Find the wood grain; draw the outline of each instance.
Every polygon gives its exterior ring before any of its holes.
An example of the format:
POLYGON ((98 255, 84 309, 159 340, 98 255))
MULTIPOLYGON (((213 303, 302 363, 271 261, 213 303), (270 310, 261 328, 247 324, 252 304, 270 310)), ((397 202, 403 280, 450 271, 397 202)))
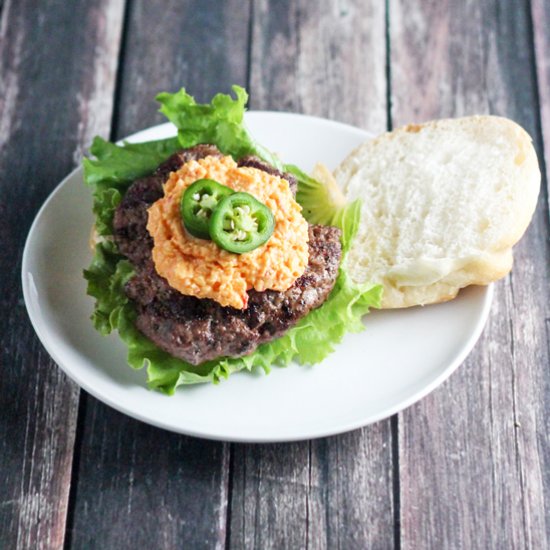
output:
MULTIPOLYGON (((544 166, 546 170, 546 179, 547 187, 549 182, 548 173, 548 166, 550 166, 550 57, 547 55, 550 50, 550 4, 542 0, 531 0, 531 9, 536 61, 538 92, 538 104, 540 111, 540 117, 543 140, 544 160, 544 166)), ((547 198, 548 196, 548 186, 547 188, 547 198)))
POLYGON ((390 422, 386 421, 339 436, 301 443, 270 445, 237 445, 234 450, 231 513, 230 548, 392 548, 394 543, 393 516, 391 440, 390 422))
POLYGON ((434 117, 489 112, 513 117, 533 135, 544 170, 550 159, 550 6, 543 0, 491 0, 465 3, 388 0, 392 59, 387 68, 384 2, 351 0, 225 2, 168 0, 160 4, 141 0, 120 0, 56 1, 0 0, 0 298, 3 314, 0 318, 0 548, 207 548, 550 548, 550 373, 550 258, 547 179, 532 226, 516 251, 513 275, 498 284, 489 324, 473 354, 444 386, 394 419, 341 436, 287 445, 224 445, 171 434, 129 419, 83 393, 77 427, 79 392, 46 355, 28 321, 19 284, 23 243, 34 214, 58 181, 77 163, 95 133, 118 138, 160 121, 153 95, 185 85, 201 102, 234 83, 249 86, 252 108, 296 111, 341 120, 378 133, 386 128, 388 91, 393 126, 434 117), (65 533, 75 431, 77 435, 69 516, 69 533, 65 533), (126 24, 119 58, 123 20, 126 24))
MULTIPOLYGON (((385 421, 374 426, 337 437, 288 445, 237 445, 234 449, 232 493, 230 516, 230 548, 390 548, 394 545, 392 457, 390 421, 385 421)), ((386 122, 385 47, 385 11, 381 2, 254 2, 250 78, 251 108, 295 111, 342 120, 377 132, 384 131, 386 122)))
MULTIPOLYGON (((87 395, 78 452, 80 458, 75 478, 73 521, 70 534, 70 547, 77 548, 221 548, 225 547, 230 453, 229 445, 172 434, 144 424, 116 412, 87 395)), ((175 0, 158 4, 144 0, 130 3, 128 7, 116 112, 112 137, 118 138, 161 121, 154 98, 162 90, 174 91, 184 86, 204 102, 218 91, 229 92, 231 83, 246 84, 249 11, 247 3, 233 1, 225 3, 221 10, 218 2, 182 2, 175 0)))
POLYGON ((163 2, 161 10, 155 3, 142 0, 129 2, 128 27, 122 61, 118 99, 120 115, 114 122, 114 132, 117 139, 154 124, 166 122, 166 118, 158 113, 158 105, 153 99, 160 90, 174 92, 184 86, 199 102, 209 102, 217 92, 229 93, 232 84, 246 86, 248 66, 249 18, 249 3, 232 0, 221 3, 214 0, 177 1, 173 0, 163 2))
POLYGON ((140 548, 144 546, 157 549, 188 548, 223 548, 225 541, 225 524, 227 497, 227 474, 229 470, 228 446, 170 433, 134 420, 111 409, 88 396, 86 404, 75 499, 74 519, 70 536, 70 548, 140 548))
MULTIPOLYGON (((541 191, 545 201, 541 200, 541 209, 543 213, 540 217, 539 227, 542 234, 538 238, 543 239, 549 235, 545 231, 545 225, 542 220, 547 219, 550 211, 550 175, 549 171, 550 163, 550 60, 548 54, 550 50, 550 4, 541 0, 531 0, 531 18, 534 37, 535 57, 537 72, 538 96, 537 104, 540 110, 540 119, 544 158, 540 157, 543 171, 543 186, 541 191)), ((538 384, 540 396, 536 410, 537 434, 536 434, 541 460, 540 469, 546 474, 541 477, 544 485, 544 496, 543 509, 545 516, 546 540, 550 542, 550 477, 547 473, 550 469, 550 453, 548 441, 548 412, 550 408, 550 378, 546 367, 546 372, 542 369, 537 369, 538 375, 534 383, 538 384)), ((533 360, 538 361, 543 365, 545 358, 547 368, 550 361, 550 318, 547 308, 545 321, 546 335, 539 345, 546 353, 537 353, 533 360)), ((549 262, 548 249, 546 246, 546 266, 549 262)), ((547 277, 546 282, 546 289, 550 284, 547 277)))
MULTIPOLYGON (((549 315, 548 217, 543 196, 531 226, 515 252, 515 266, 512 275, 497 284, 491 315, 483 336, 465 364, 441 388, 399 416, 399 444, 401 524, 402 548, 547 548, 550 542, 544 504, 549 501, 549 425, 543 411, 548 410, 549 360, 544 321, 549 315)), ((527 2, 439 3, 392 1, 390 13, 392 118, 395 125, 437 117, 489 112, 511 117, 530 131, 541 154, 533 57, 527 2)))
POLYGON ((106 122, 109 118, 120 32, 122 7, 119 1, 74 2, 70 5, 57 2, 8 1, 3 5, 0 40, 0 238, 2 245, 0 260, 1 307, 4 313, 0 320, 0 362, 2 369, 0 380, 0 478, 0 548, 61 548, 63 544, 79 392, 51 360, 40 345, 27 319, 19 284, 23 243, 35 213, 50 191, 71 168, 90 134, 107 131, 106 122), (100 117, 94 114, 98 104, 104 109, 100 117), (59 53, 63 51, 63 63, 59 62, 59 53), (64 33, 56 32, 62 26, 64 33))
POLYGON ((254 15, 250 70, 251 108, 283 110, 321 116, 362 127, 376 133, 386 130, 386 88, 385 71, 386 55, 385 32, 385 8, 380 2, 323 0, 315 3, 299 0, 280 2, 262 0, 254 3, 254 15))

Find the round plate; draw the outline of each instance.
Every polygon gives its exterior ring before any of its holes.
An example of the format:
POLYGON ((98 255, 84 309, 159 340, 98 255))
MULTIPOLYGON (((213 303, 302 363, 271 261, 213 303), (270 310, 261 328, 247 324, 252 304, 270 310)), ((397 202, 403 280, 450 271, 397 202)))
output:
MULTIPOLYGON (((142 421, 177 432, 214 439, 252 442, 289 441, 330 435, 354 429, 387 417, 412 404, 442 383, 464 359, 480 335, 489 311, 492 295, 492 287, 469 287, 452 302, 432 306, 389 311, 374 311, 365 318, 364 333, 347 335, 333 354, 320 364, 308 368, 294 364, 286 368, 274 367, 269 375, 258 372, 236 374, 220 384, 180 387, 172 398, 146 389, 145 370, 136 371, 125 364, 126 349, 116 336, 103 337, 93 329, 90 319, 94 301, 87 296, 82 271, 92 259, 87 239, 93 222, 90 191, 82 183, 82 169, 76 169, 57 187, 40 210, 31 228, 24 251, 22 270, 24 298, 33 326, 46 349, 63 370, 85 390, 112 407, 142 421)), ((256 139, 289 163, 295 163, 308 172, 319 159, 332 169, 355 147, 370 137, 368 133, 353 127, 322 119, 300 115, 270 112, 251 112, 246 115, 247 125, 256 139)), ((176 131, 169 123, 133 135, 129 141, 142 141, 165 138, 176 131)))

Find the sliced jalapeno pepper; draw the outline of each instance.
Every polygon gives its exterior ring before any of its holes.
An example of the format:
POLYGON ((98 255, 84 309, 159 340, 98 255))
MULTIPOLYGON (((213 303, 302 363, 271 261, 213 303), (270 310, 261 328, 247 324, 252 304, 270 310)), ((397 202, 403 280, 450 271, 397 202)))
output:
POLYGON ((237 192, 221 200, 211 216, 209 227, 211 238, 218 246, 230 252, 239 254, 251 251, 264 244, 273 234, 275 224, 273 215, 269 208, 251 195, 244 192, 237 192))
POLYGON ((230 188, 210 179, 201 179, 196 181, 187 188, 181 197, 180 208, 180 212, 186 229, 194 236, 201 238, 209 239, 209 221, 212 213, 222 199, 235 192, 230 188))

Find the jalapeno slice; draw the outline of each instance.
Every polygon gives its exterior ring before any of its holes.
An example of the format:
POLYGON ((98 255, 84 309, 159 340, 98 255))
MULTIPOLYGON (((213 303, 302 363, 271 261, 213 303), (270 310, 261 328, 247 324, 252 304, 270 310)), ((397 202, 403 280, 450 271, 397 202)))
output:
POLYGON ((234 193, 232 189, 219 183, 214 180, 208 179, 201 179, 196 181, 187 188, 181 197, 180 208, 180 212, 185 228, 193 235, 200 238, 209 239, 209 221, 212 214, 222 199, 234 193))
POLYGON ((220 247, 230 252, 241 254, 251 251, 264 244, 273 234, 275 224, 273 215, 269 208, 251 195, 244 192, 237 192, 221 200, 211 216, 209 225, 210 237, 220 247))

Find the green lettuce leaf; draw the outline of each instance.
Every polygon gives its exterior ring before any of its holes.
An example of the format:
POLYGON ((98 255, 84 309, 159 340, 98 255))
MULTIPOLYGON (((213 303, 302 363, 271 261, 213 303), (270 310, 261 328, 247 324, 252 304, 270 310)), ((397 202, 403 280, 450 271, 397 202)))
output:
POLYGON ((135 327, 136 310, 123 292, 124 286, 133 274, 133 267, 118 251, 110 235, 114 210, 132 181, 151 172, 177 149, 203 143, 215 143, 224 153, 239 157, 245 154, 254 154, 282 169, 280 162, 251 138, 243 125, 243 117, 247 94, 242 88, 233 87, 237 99, 219 93, 209 105, 198 104, 183 90, 175 94, 160 94, 161 109, 178 128, 178 137, 150 143, 114 145, 99 138, 95 138, 91 151, 96 160, 84 159, 85 180, 93 192, 97 230, 104 238, 96 247, 92 263, 84 275, 88 282, 88 293, 97 300, 92 318, 95 328, 104 335, 116 330, 128 349, 128 363, 135 369, 146 367, 149 387, 171 395, 179 385, 209 382, 217 383, 237 371, 261 368, 267 372, 273 364, 283 366, 294 360, 302 364, 313 364, 322 360, 333 351, 346 332, 356 332, 363 329, 362 317, 372 307, 380 307, 381 286, 355 285, 345 271, 345 257, 358 227, 360 204, 357 200, 343 208, 334 208, 328 199, 318 199, 323 194, 322 185, 294 167, 287 167, 297 176, 299 183, 298 198, 308 219, 315 215, 316 204, 326 200, 316 218, 341 228, 343 257, 334 289, 323 305, 302 319, 282 337, 260 346, 250 355, 240 358, 221 358, 195 366, 169 355, 141 334, 135 327), (300 188, 315 191, 300 194, 300 188))
POLYGON ((162 162, 180 148, 176 137, 152 142, 117 145, 95 137, 89 152, 94 156, 96 160, 87 158, 83 160, 85 182, 92 189, 93 197, 93 211, 96 217, 96 230, 100 236, 112 235, 112 220, 114 212, 126 190, 133 180, 151 173, 162 162))
POLYGON ((232 87, 237 99, 225 94, 217 94, 212 100, 210 104, 199 104, 182 88, 178 93, 160 93, 155 97, 161 104, 161 111, 178 129, 178 139, 182 148, 191 147, 198 144, 215 144, 223 153, 238 158, 247 155, 256 155, 279 169, 283 168, 279 159, 251 138, 244 125, 243 119, 248 98, 247 92, 241 87, 236 85, 232 87))
POLYGON ((94 257, 90 266, 84 273, 84 277, 88 282, 87 293, 97 299, 92 317, 93 325, 101 334, 106 335, 117 329, 120 311, 129 302, 123 291, 124 286, 134 273, 131 265, 118 251, 115 244, 110 240, 104 240, 96 246, 94 257))

